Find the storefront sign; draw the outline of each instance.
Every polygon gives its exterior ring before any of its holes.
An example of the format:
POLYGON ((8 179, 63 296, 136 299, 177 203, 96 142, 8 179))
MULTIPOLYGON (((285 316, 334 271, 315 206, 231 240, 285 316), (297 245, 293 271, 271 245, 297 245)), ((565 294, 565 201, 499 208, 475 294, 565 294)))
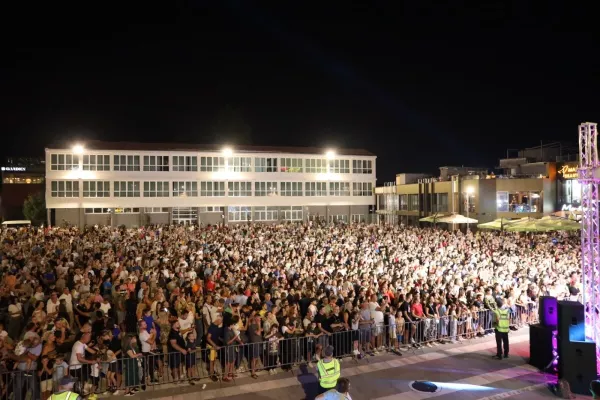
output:
POLYGON ((1 167, 1 170, 4 171, 21 172, 27 171, 25 167, 1 167))
POLYGON ((577 166, 575 165, 571 165, 565 164, 558 170, 558 174, 564 179, 577 179, 578 177, 578 173, 577 166))

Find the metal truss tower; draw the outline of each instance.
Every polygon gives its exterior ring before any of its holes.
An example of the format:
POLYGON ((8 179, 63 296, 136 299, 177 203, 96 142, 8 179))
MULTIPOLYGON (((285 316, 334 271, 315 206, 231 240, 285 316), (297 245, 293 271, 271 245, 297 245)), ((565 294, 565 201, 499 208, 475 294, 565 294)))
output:
POLYGON ((583 293, 583 302, 585 309, 585 324, 586 338, 595 341, 596 346, 597 365, 600 365, 600 317, 598 313, 600 309, 600 239, 599 200, 600 166, 598 158, 597 137, 597 123, 586 122, 579 125, 579 178, 582 188, 582 205, 583 213, 581 235, 583 293))

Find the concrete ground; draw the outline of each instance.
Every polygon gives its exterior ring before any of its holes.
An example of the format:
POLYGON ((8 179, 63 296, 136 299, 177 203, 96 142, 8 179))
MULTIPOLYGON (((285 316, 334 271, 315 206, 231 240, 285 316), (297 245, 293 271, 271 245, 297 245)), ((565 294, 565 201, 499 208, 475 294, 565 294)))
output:
MULTIPOLYGON (((510 398, 516 400, 532 400, 556 398, 546 386, 554 377, 542 374, 526 363, 529 355, 529 331, 525 328, 518 332, 512 332, 510 336, 511 344, 510 358, 501 361, 491 358, 495 353, 495 343, 493 336, 411 352, 405 352, 403 356, 384 354, 355 362, 348 359, 342 363, 342 376, 351 379, 351 395, 354 400, 364 399, 385 400, 410 400, 434 398, 441 400, 490 400, 510 398), (423 393, 412 390, 409 385, 414 380, 428 380, 436 383, 442 389, 435 393, 423 393)), ((239 400, 253 400, 314 399, 317 388, 317 381, 314 369, 301 368, 290 372, 280 372, 273 376, 262 373, 257 381, 242 374, 234 383, 210 383, 191 386, 184 384, 174 385, 170 388, 157 387, 135 395, 139 398, 160 398, 176 400, 185 400, 189 398, 239 400)), ((578 394, 577 398, 587 398, 578 394)))

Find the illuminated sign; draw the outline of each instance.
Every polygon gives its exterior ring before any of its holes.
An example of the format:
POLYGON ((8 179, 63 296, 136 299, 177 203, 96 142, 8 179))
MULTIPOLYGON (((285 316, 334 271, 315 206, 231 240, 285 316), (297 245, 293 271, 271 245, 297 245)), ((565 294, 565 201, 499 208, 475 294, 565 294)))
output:
POLYGON ((563 179, 577 179, 578 175, 577 166, 567 165, 563 165, 561 169, 558 170, 558 174, 562 175, 563 179))
POLYGON ((24 167, 1 167, 1 170, 4 171, 22 172, 26 171, 26 168, 24 167))

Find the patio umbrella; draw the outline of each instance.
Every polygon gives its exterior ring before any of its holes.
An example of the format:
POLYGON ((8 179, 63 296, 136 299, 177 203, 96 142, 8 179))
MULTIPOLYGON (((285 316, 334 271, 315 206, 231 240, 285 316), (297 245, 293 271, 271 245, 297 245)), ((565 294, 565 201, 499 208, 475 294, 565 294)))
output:
POLYGON ((500 218, 493 221, 476 225, 480 229, 485 229, 498 230, 503 231, 511 222, 515 221, 507 218, 500 218))
POLYGON ((440 222, 452 224, 473 224, 478 222, 478 220, 472 218, 468 218, 460 214, 455 214, 447 216, 438 219, 438 222, 440 222))
POLYGON ((541 219, 539 223, 552 228, 557 231, 573 231, 581 229, 581 225, 579 222, 564 218, 557 217, 551 216, 546 216, 541 219))
POLYGON ((420 222, 428 222, 433 223, 440 222, 439 219, 447 215, 448 214, 439 213, 435 213, 435 214, 430 216, 419 219, 420 222))
POLYGON ((547 232, 556 230, 550 226, 546 225, 539 219, 526 217, 521 219, 520 219, 513 222, 504 229, 510 232, 547 232))

